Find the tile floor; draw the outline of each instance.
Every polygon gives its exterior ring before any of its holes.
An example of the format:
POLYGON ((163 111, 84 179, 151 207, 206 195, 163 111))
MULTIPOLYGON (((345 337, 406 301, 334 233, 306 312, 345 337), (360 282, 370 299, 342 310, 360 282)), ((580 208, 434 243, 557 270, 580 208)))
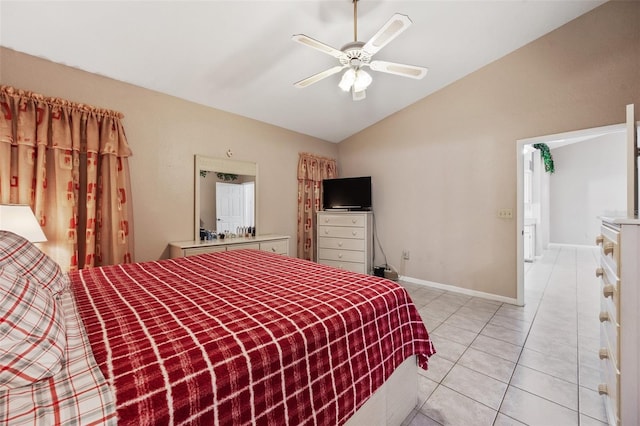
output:
POLYGON ((419 371, 419 405, 404 422, 402 426, 453 425, 477 426, 530 425, 559 426, 582 425, 605 425, 604 404, 596 391, 599 380, 598 360, 599 336, 599 285, 594 273, 597 263, 597 249, 560 246, 552 246, 538 261, 525 264, 526 305, 522 307, 404 283, 422 316, 438 353, 430 359, 429 371, 419 371))

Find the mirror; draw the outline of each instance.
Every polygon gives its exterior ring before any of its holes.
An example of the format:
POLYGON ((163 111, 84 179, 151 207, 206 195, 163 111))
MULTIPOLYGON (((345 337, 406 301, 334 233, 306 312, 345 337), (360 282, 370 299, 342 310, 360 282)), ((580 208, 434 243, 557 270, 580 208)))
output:
POLYGON ((196 154, 195 159, 195 205, 194 240, 200 240, 200 227, 220 233, 227 231, 235 234, 238 227, 256 227, 257 209, 257 163, 207 157, 196 154))

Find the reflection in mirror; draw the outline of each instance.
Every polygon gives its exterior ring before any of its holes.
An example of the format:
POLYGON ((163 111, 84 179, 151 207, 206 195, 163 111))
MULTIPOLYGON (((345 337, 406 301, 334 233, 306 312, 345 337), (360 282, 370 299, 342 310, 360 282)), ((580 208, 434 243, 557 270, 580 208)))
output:
POLYGON ((237 233, 238 228, 256 227, 256 205, 257 167, 255 163, 223 159, 212 158, 195 155, 195 223, 194 240, 200 239, 200 229, 221 233, 227 232, 237 233))
POLYGON ((228 174, 217 172, 201 172, 200 191, 200 228, 219 233, 229 232, 235 233, 238 227, 254 227, 254 212, 255 176, 228 174))

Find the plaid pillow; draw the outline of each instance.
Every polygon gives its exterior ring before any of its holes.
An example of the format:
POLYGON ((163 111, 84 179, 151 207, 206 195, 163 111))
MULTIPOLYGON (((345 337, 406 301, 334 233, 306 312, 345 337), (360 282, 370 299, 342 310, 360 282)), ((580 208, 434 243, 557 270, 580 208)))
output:
POLYGON ((25 276, 30 280, 36 282, 49 291, 52 295, 56 296, 68 287, 68 277, 62 271, 57 263, 50 258, 37 247, 26 239, 14 233, 7 231, 0 231, 0 267, 17 272, 17 273, 25 276))
POLYGON ((0 389, 7 389, 30 385, 38 381, 52 376, 61 370, 66 346, 65 324, 62 311, 57 301, 44 290, 25 277, 0 267, 0 389))

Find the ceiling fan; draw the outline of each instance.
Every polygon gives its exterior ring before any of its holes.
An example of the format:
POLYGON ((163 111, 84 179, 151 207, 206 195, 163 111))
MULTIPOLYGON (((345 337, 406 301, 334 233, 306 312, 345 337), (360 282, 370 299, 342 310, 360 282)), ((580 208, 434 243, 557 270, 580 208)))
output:
POLYGON ((315 49, 332 56, 338 60, 340 64, 294 83, 294 87, 303 88, 342 71, 346 69, 339 84, 340 88, 344 91, 351 91, 353 100, 363 100, 366 96, 365 90, 372 82, 372 76, 363 69, 368 66, 371 70, 417 79, 423 78, 428 70, 422 67, 377 60, 372 60, 372 56, 375 54, 409 27, 412 23, 408 16, 397 13, 390 18, 366 44, 357 40, 357 0, 353 0, 354 10, 354 41, 346 44, 339 50, 316 40, 303 34, 293 35, 292 40, 315 49))

